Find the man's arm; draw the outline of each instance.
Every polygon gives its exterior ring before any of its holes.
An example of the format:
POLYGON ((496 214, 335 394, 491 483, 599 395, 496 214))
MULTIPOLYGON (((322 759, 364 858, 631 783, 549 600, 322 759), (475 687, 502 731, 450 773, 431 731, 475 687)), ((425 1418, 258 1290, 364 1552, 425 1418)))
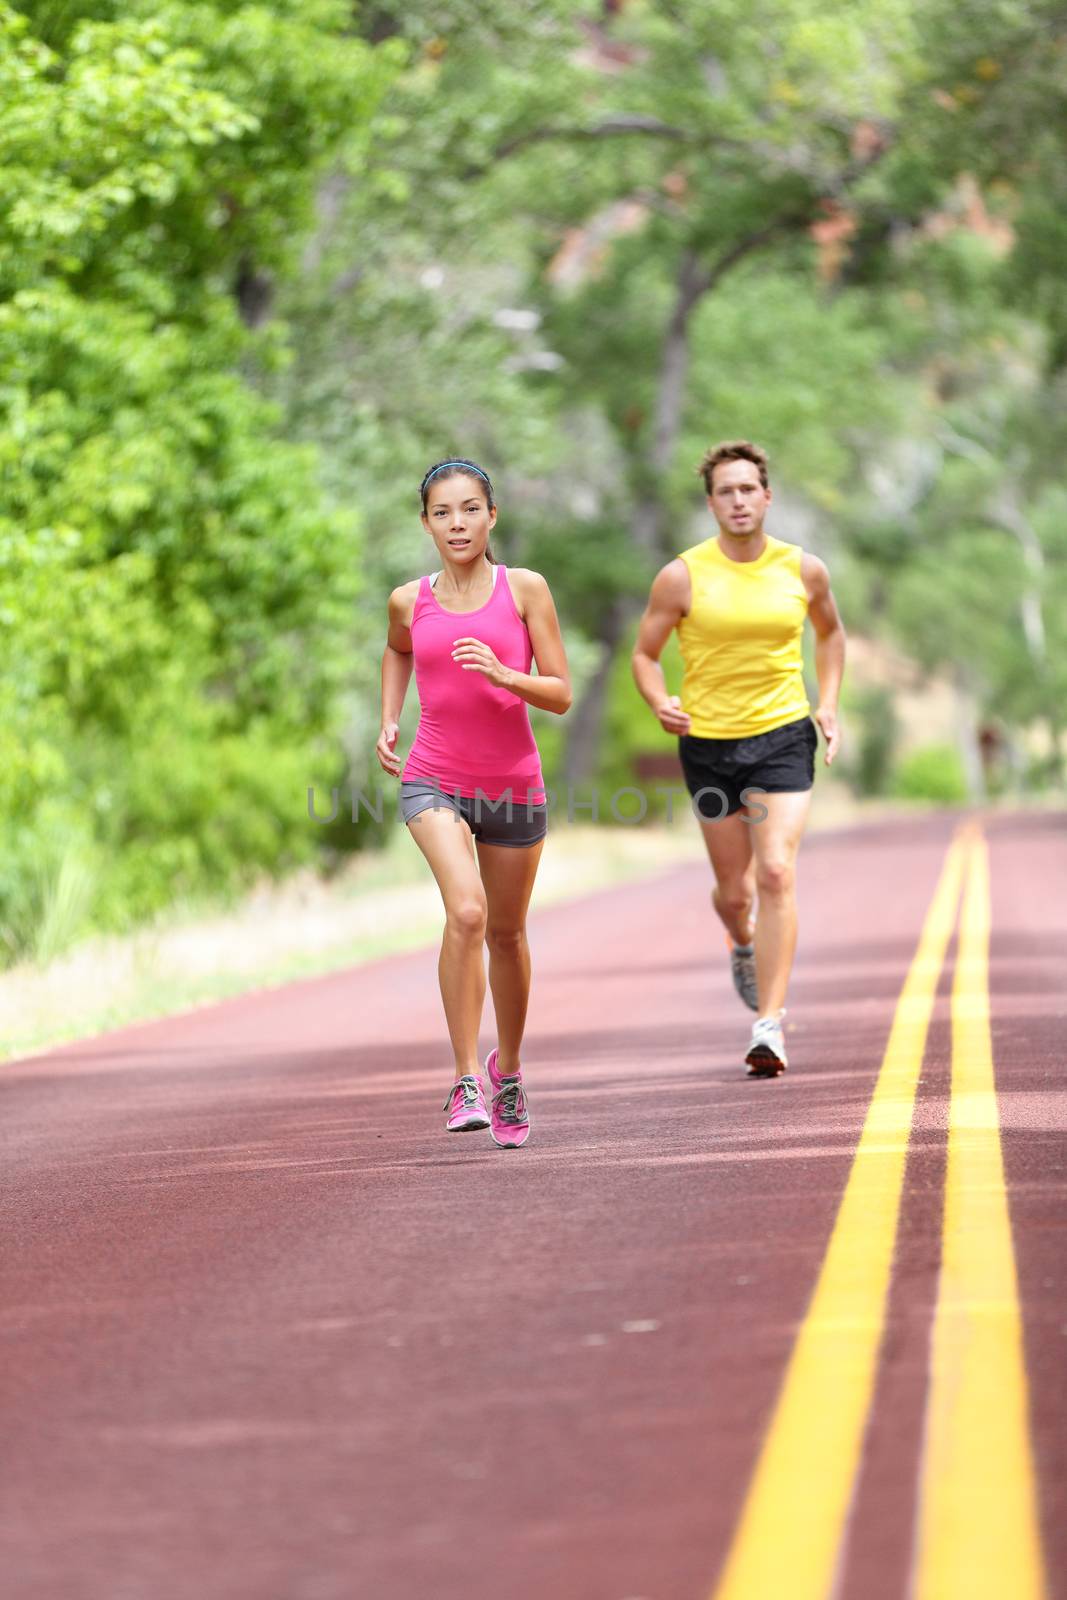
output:
POLYGON ((647 607, 641 619, 632 659, 632 669, 638 689, 667 732, 677 735, 688 733, 690 718, 682 709, 679 697, 668 695, 660 657, 671 632, 688 612, 691 601, 691 583, 687 564, 679 558, 667 564, 657 575, 652 586, 647 607))
POLYGON ((825 764, 831 764, 839 749, 838 703, 845 662, 846 636, 831 588, 829 573, 825 563, 806 552, 802 558, 801 575, 808 598, 808 613, 816 633, 815 664, 819 690, 819 704, 813 715, 826 740, 825 764))

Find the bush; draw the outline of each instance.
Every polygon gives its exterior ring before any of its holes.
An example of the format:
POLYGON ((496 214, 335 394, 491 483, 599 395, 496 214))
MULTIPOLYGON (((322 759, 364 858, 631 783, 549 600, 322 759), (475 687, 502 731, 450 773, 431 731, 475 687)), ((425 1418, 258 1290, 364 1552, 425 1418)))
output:
POLYGON ((855 741, 855 753, 848 765, 848 774, 858 795, 867 797, 886 794, 890 790, 894 752, 899 730, 891 692, 883 687, 871 686, 856 693, 846 705, 850 721, 858 723, 858 736, 855 741))
POLYGON ((967 784, 961 758, 957 749, 947 745, 931 745, 914 750, 899 763, 894 776, 893 793, 899 798, 931 801, 948 805, 964 804, 968 798, 967 784))

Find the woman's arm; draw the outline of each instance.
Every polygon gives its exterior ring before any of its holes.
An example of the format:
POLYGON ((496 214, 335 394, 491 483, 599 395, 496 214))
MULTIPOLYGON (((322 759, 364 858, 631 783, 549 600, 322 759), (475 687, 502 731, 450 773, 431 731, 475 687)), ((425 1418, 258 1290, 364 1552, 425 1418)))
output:
POLYGON ((506 689, 532 706, 563 715, 573 702, 566 655, 554 602, 547 582, 540 574, 524 569, 509 569, 506 578, 513 582, 513 595, 529 631, 537 675, 522 673, 503 665, 488 646, 473 637, 457 638, 452 657, 467 670, 480 671, 495 685, 506 689))
POLYGON ((382 768, 393 776, 400 776, 401 762, 395 751, 400 717, 413 667, 410 625, 417 584, 407 584, 393 591, 388 604, 389 626, 387 642, 382 660, 381 683, 381 730, 376 746, 376 753, 382 768))

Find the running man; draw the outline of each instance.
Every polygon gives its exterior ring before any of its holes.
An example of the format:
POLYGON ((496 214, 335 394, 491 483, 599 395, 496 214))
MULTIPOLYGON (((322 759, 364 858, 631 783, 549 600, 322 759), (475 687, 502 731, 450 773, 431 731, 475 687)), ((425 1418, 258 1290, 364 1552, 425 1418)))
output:
POLYGON ((516 1149, 527 1140, 531 1125, 519 1057, 530 991, 530 954, 526 936, 526 914, 547 830, 547 801, 527 704, 563 714, 572 702, 567 663, 552 595, 542 575, 497 564, 487 542, 498 514, 490 479, 475 462, 454 458, 431 467, 421 483, 422 520, 442 564, 439 573, 403 584, 390 595, 388 640, 382 662, 382 726, 375 753, 387 774, 402 775, 396 744, 401 710, 414 665, 420 708, 419 727, 401 778, 401 813, 438 882, 447 918, 437 971, 455 1060, 455 1079, 445 1102, 447 1132, 489 1129, 495 1144, 516 1149), (485 993, 483 942, 489 946, 489 977, 497 1023, 497 1044, 484 1063, 493 1094, 489 1110, 478 1065, 477 1041, 485 993))
POLYGON ((746 1061, 750 1076, 775 1077, 787 1068, 782 1021, 796 941, 795 863, 810 804, 818 726, 826 740, 825 763, 830 766, 839 748, 837 709, 845 657, 845 635, 822 560, 764 532, 764 521, 772 500, 765 451, 746 440, 715 445, 698 467, 719 532, 664 566, 654 581, 632 659, 636 685, 666 731, 679 736, 679 755, 714 873, 713 906, 725 926, 735 989, 756 1015, 746 1061), (805 615, 814 625, 819 704, 811 714, 803 679, 801 641, 805 615), (659 658, 672 630, 677 629, 685 668, 681 696, 669 696, 659 658))

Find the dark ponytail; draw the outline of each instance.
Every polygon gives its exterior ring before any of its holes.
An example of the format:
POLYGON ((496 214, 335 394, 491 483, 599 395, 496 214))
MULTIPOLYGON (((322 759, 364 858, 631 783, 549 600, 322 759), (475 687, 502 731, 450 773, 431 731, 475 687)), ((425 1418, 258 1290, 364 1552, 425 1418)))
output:
MULTIPOLYGON (((488 509, 492 511, 496 506, 491 482, 487 474, 474 462, 464 458, 451 457, 437 463, 429 469, 423 478, 420 487, 420 495, 423 515, 425 516, 428 502, 428 487, 432 479, 467 475, 476 477, 484 482, 488 509)), ((487 542, 485 554, 488 561, 492 564, 497 564, 495 556, 487 542)))

